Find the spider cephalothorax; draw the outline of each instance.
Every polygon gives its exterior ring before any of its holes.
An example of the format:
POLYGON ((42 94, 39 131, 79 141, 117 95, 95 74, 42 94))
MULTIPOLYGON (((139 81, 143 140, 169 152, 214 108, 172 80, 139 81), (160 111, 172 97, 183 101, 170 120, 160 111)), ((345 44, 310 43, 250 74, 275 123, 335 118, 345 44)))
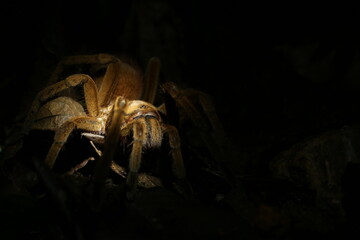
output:
POLYGON ((161 144, 163 135, 163 131, 162 120, 158 111, 156 107, 149 103, 143 101, 137 100, 128 101, 124 98, 120 98, 119 101, 120 104, 124 105, 122 114, 121 133, 122 136, 127 136, 131 130, 136 131, 135 135, 137 135, 140 139, 133 139, 140 141, 144 147, 159 147, 161 144), (136 124, 136 129, 134 128, 134 124, 136 124))

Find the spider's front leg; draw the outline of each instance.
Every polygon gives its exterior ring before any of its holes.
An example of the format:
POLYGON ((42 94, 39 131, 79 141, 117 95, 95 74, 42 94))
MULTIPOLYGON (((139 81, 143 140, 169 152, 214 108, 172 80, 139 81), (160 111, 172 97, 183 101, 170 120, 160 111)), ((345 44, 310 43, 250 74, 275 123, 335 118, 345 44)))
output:
POLYGON ((130 190, 128 197, 132 198, 137 188, 139 175, 138 174, 141 164, 143 146, 151 146, 153 147, 160 146, 163 133, 167 134, 170 148, 171 149, 172 165, 172 171, 176 179, 174 186, 179 192, 187 197, 191 196, 193 192, 191 186, 187 180, 185 168, 181 151, 180 137, 177 130, 174 126, 161 123, 156 119, 150 118, 151 119, 140 118, 132 125, 133 137, 132 150, 129 162, 129 172, 127 180, 127 184, 130 190))
POLYGON ((130 190, 130 194, 131 194, 130 198, 132 198, 135 192, 137 187, 138 177, 138 173, 141 163, 143 144, 146 139, 146 134, 144 134, 143 124, 139 123, 140 122, 135 122, 133 125, 133 139, 132 150, 129 162, 129 171, 127 179, 127 184, 130 190))
POLYGON ((123 116, 124 108, 126 104, 126 99, 120 96, 115 99, 115 101, 111 113, 110 120, 110 124, 106 132, 107 132, 105 138, 103 155, 102 153, 100 160, 97 164, 94 175, 94 196, 97 198, 97 202, 101 201, 107 173, 111 166, 111 162, 112 162, 116 147, 117 148, 120 136, 120 132, 123 120, 123 116))
POLYGON ((127 180, 127 185, 130 191, 128 193, 128 197, 131 201, 139 184, 139 170, 141 165, 142 155, 142 151, 144 147, 160 147, 162 141, 163 133, 163 129, 161 128, 160 119, 154 117, 155 112, 145 112, 141 113, 136 111, 132 113, 136 114, 140 113, 141 117, 133 119, 134 121, 122 130, 122 136, 128 136, 132 129, 133 136, 132 149, 129 161, 129 172, 127 180))

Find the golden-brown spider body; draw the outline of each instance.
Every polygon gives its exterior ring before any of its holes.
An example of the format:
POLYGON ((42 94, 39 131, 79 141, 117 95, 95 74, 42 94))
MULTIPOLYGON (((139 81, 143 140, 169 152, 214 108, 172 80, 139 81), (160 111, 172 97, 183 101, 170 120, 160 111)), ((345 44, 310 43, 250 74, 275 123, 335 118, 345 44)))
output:
MULTIPOLYGON (((48 167, 53 168, 63 147, 68 141, 69 136, 76 130, 89 141, 99 158, 92 176, 94 187, 94 197, 103 189, 109 168, 124 178, 132 196, 138 185, 145 187, 152 187, 161 185, 158 179, 148 175, 140 174, 140 170, 143 154, 146 149, 160 147, 165 139, 172 160, 171 167, 175 181, 173 185, 181 192, 187 195, 192 193, 192 189, 187 180, 178 129, 169 123, 167 112, 173 112, 174 106, 179 115, 179 119, 188 119, 198 131, 195 139, 206 147, 216 163, 223 172, 229 183, 233 182, 231 171, 227 167, 225 162, 229 155, 226 150, 227 141, 213 105, 205 93, 192 89, 181 89, 171 82, 165 82, 160 86, 165 95, 174 101, 176 106, 169 102, 164 102, 157 108, 154 104, 159 83, 160 61, 156 58, 150 58, 144 75, 138 69, 109 54, 98 54, 96 55, 83 55, 64 58, 57 66, 49 81, 48 86, 37 94, 23 125, 22 132, 26 134, 33 130, 49 130, 54 132, 54 138, 44 160, 48 167), (117 157, 121 154, 121 146, 131 149, 128 158, 128 166, 124 168, 117 157), (71 67, 81 70, 67 73, 71 67)), ((95 160, 95 158, 86 156, 80 164, 76 163, 66 173, 71 174, 85 166, 89 160, 95 160)))
POLYGON ((24 124, 23 131, 28 132, 33 129, 48 130, 55 131, 54 140, 46 156, 45 163, 52 169, 58 156, 69 136, 76 129, 80 129, 85 137, 93 141, 103 143, 103 150, 96 174, 98 179, 103 180, 109 166, 116 172, 123 176, 127 175, 127 182, 130 189, 134 192, 137 184, 143 149, 145 148, 160 147, 164 134, 168 134, 169 144, 173 161, 173 168, 175 176, 179 179, 185 179, 185 170, 180 148, 180 139, 176 128, 166 123, 162 119, 160 112, 164 112, 161 107, 155 107, 153 104, 158 83, 160 63, 157 58, 150 59, 144 77, 130 65, 113 56, 104 54, 88 55, 65 58, 57 67, 48 87, 39 92, 34 101, 24 124), (132 136, 132 149, 129 161, 129 173, 126 174, 124 168, 120 167, 113 159, 115 150, 118 146, 120 137, 132 136), (93 66, 106 68, 104 75, 93 77, 87 74, 73 74, 57 82, 58 75, 62 72, 64 67, 77 64, 89 64, 93 66), (84 105, 63 93, 75 87, 83 88, 84 105))

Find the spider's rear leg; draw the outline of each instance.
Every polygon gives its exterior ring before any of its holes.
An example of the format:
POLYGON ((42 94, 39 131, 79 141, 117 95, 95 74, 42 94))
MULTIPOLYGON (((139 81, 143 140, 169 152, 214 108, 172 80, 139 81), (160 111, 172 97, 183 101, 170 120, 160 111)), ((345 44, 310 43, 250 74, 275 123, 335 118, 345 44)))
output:
POLYGON ((229 185, 233 186, 236 182, 234 174, 228 165, 228 160, 234 159, 233 152, 234 148, 231 146, 231 142, 227 138, 216 112, 215 108, 211 102, 209 96, 203 92, 192 89, 179 89, 174 82, 167 82, 162 85, 162 89, 166 92, 173 98, 177 105, 185 114, 199 131, 199 135, 214 159, 216 163, 221 169, 229 185))

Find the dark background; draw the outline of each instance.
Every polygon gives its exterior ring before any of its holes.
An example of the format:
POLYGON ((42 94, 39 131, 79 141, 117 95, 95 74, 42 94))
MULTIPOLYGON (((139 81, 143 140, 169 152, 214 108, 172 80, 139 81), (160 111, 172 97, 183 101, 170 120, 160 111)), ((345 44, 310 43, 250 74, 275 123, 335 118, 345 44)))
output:
POLYGON ((11 123, 17 114, 27 108, 35 93, 41 88, 57 62, 62 56, 78 54, 106 52, 130 58, 143 67, 150 56, 157 56, 162 59, 164 79, 181 83, 185 86, 195 88, 208 93, 213 99, 226 130, 236 144, 250 154, 257 154, 253 147, 281 144, 298 140, 308 135, 347 124, 357 122, 359 80, 357 24, 360 20, 355 7, 338 5, 313 5, 291 4, 284 5, 262 4, 241 4, 234 1, 204 4, 199 1, 172 3, 164 1, 117 1, 92 1, 91 2, 53 1, 35 5, 21 1, 12 1, 1 6, 2 56, 1 101, 3 113, 0 121, 3 126, 11 123))
POLYGON ((3 144, 12 126, 21 121, 36 92, 40 90, 58 61, 63 56, 82 54, 109 53, 130 58, 143 67, 151 56, 158 56, 162 61, 163 79, 176 82, 182 86, 198 89, 209 94, 215 105, 226 132, 238 151, 240 166, 245 167, 234 171, 249 174, 260 174, 267 170, 267 163, 273 156, 300 141, 316 134, 359 123, 360 62, 359 47, 359 13, 355 7, 339 5, 272 4, 247 4, 236 1, 207 2, 197 1, 183 1, 175 3, 166 0, 146 1, 68 1, 62 0, 37 3, 18 1, 7 2, 1 6, 1 54, 2 58, 0 87, 1 117, 1 140, 3 144))

